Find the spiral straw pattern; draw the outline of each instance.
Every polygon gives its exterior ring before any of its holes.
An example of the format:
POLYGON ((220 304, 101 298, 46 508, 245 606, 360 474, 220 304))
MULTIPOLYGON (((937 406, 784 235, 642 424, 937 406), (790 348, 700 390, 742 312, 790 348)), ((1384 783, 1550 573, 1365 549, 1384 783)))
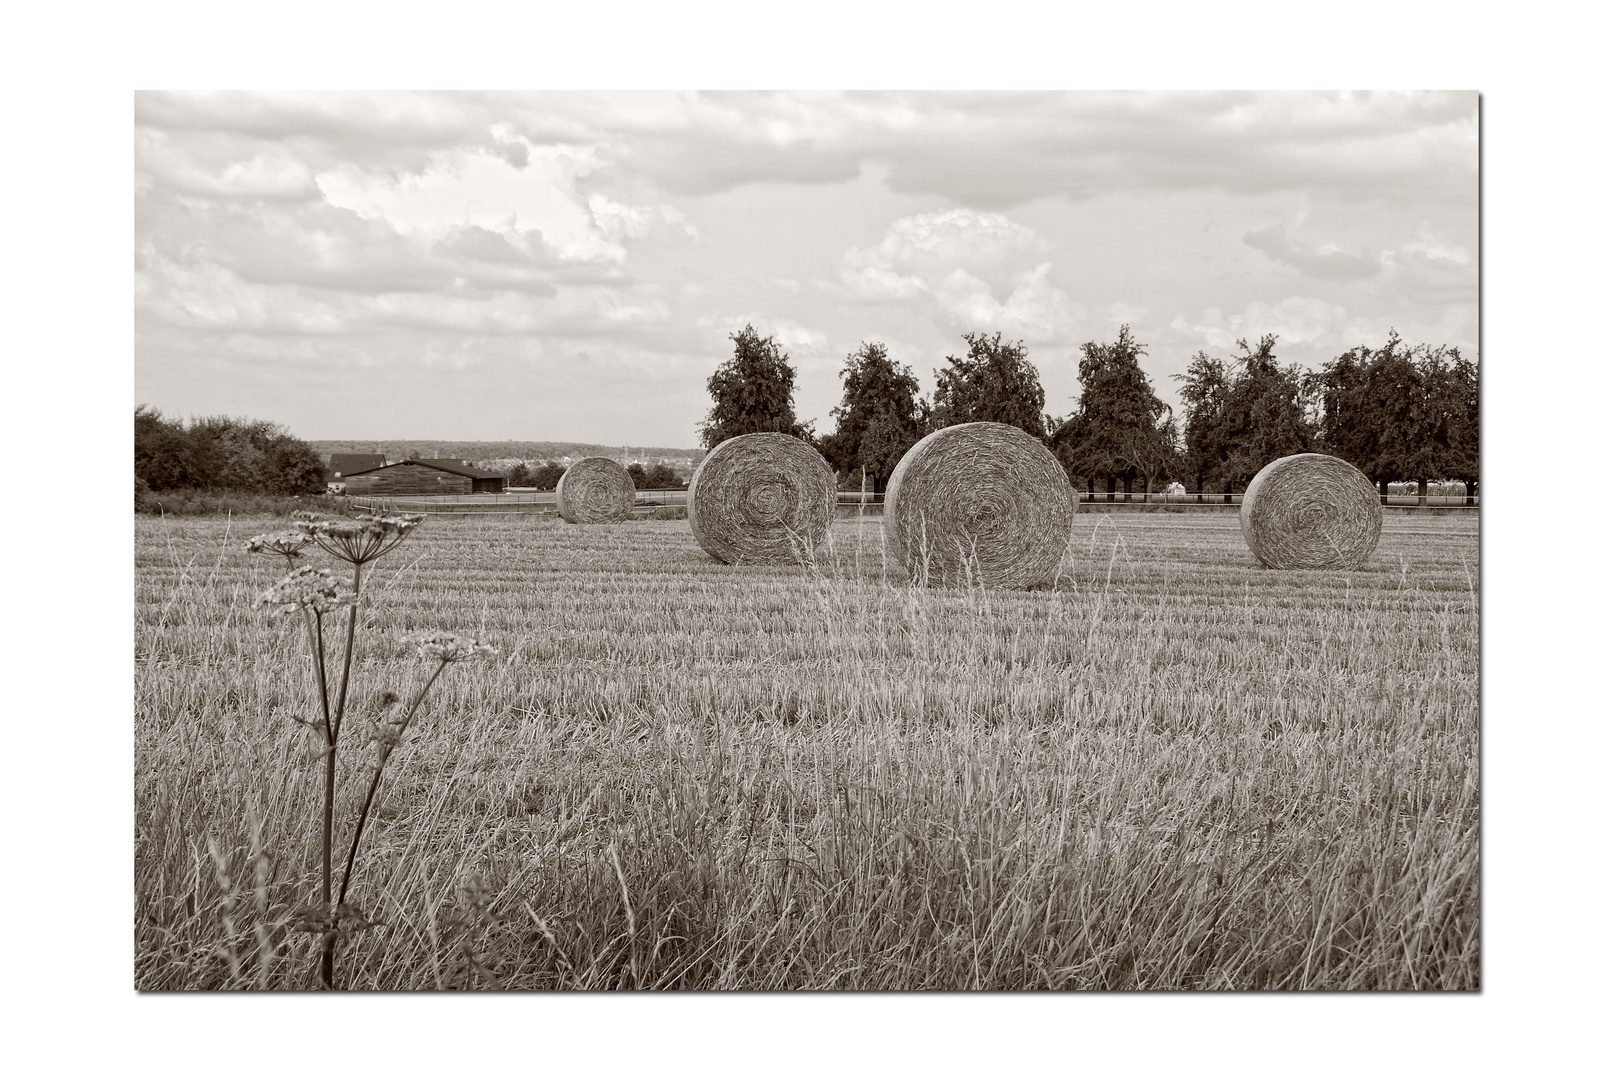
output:
POLYGON ((794 561, 808 556, 825 540, 837 501, 834 474, 820 454, 804 441, 781 433, 752 433, 728 439, 706 454, 691 480, 688 495, 688 517, 695 539, 711 556, 729 564, 794 561))
POLYGON ((945 428, 921 439, 906 453, 892 475, 885 498, 885 529, 887 549, 917 582, 949 587, 975 583, 1000 588, 1021 589, 1052 582, 1065 552, 1076 513, 1075 495, 1063 467, 1042 443, 1018 427, 992 422, 973 422, 945 428))
POLYGON ((556 487, 556 496, 559 515, 564 521, 574 524, 591 524, 623 521, 629 517, 636 499, 634 483, 624 467, 610 458, 594 456, 581 459, 567 468, 556 487))
POLYGON ((1368 478, 1351 464, 1331 455, 1304 453, 1273 460, 1258 472, 1245 492, 1240 509, 1240 522, 1247 545, 1264 566, 1275 569, 1357 569, 1364 565, 1379 542, 1383 517, 1379 494, 1368 478))

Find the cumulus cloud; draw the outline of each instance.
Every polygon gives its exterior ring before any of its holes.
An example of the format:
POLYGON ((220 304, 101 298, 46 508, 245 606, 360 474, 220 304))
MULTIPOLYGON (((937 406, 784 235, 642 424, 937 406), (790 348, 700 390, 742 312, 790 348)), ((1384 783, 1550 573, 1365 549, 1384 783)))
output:
POLYGON ((1443 262, 1465 267, 1469 265, 1471 257, 1466 248, 1448 241, 1437 235, 1428 223, 1420 225, 1417 238, 1402 245, 1400 251, 1403 256, 1410 258, 1418 258, 1431 262, 1443 262))
POLYGON ((1024 256, 1037 253, 1043 246, 1034 231, 1000 214, 959 208, 902 218, 892 223, 879 243, 872 248, 848 250, 843 260, 843 280, 851 287, 872 285, 875 291, 885 286, 880 278, 867 276, 866 272, 897 275, 896 295, 906 296, 910 287, 901 279, 910 276, 921 278, 944 274, 960 266, 981 274, 1000 273, 1005 267, 1024 256))
POLYGON ((1373 277, 1382 271, 1382 262, 1366 250, 1352 255, 1329 243, 1313 248, 1302 245, 1289 236, 1284 225, 1277 223, 1266 228, 1247 232, 1243 239, 1245 244, 1266 254, 1276 261, 1310 276, 1328 280, 1347 281, 1373 277))
POLYGON ((791 356, 824 354, 828 349, 828 339, 825 333, 787 318, 772 318, 755 311, 739 315, 728 314, 703 316, 696 321, 699 326, 718 329, 725 338, 749 325, 765 337, 770 336, 791 356))
POLYGON ((842 259, 837 282, 849 295, 867 301, 917 305, 961 330, 996 330, 1035 342, 1066 342, 1074 339, 1084 323, 1084 310, 1051 281, 1052 262, 1040 261, 1024 265, 1047 247, 1032 230, 1000 214, 961 208, 906 217, 893 222, 877 245, 847 250, 842 259))
POLYGON ((242 144, 233 139, 205 138, 182 144, 163 132, 137 129, 135 141, 135 174, 137 190, 148 189, 159 184, 182 193, 229 200, 279 200, 306 201, 320 197, 311 167, 284 147, 261 144, 242 144))
POLYGON ((635 282, 627 267, 630 246, 659 229, 693 235, 679 210, 660 204, 639 205, 578 186, 599 164, 589 145, 534 142, 512 124, 466 123, 475 101, 389 96, 185 97, 141 95, 136 136, 136 317, 194 331, 280 335, 351 335, 392 329, 490 334, 631 335, 669 320, 672 311, 656 286, 635 282), (374 148, 344 156, 344 145, 365 140, 404 149, 392 157, 374 148))
POLYGON ((1249 303, 1242 312, 1227 314, 1218 308, 1206 309, 1196 321, 1177 314, 1170 324, 1173 330, 1201 338, 1205 345, 1213 349, 1228 350, 1241 338, 1253 343, 1267 333, 1277 334, 1280 342, 1292 344, 1316 344, 1323 347, 1337 344, 1352 326, 1346 308, 1315 297, 1292 296, 1274 304, 1256 300, 1249 303))

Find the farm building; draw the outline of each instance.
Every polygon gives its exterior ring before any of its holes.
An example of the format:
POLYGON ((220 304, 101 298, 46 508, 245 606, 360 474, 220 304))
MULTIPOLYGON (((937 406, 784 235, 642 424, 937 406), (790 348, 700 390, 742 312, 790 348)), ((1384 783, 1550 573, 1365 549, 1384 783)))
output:
POLYGON ((385 456, 381 454, 361 453, 332 453, 327 464, 327 480, 340 480, 350 474, 378 468, 386 464, 385 456))
POLYGON ((502 474, 476 468, 462 461, 443 459, 412 459, 345 475, 346 494, 382 496, 493 493, 503 492, 506 479, 502 474))
POLYGON ((386 465, 386 460, 383 454, 359 453, 332 453, 326 463, 324 478, 328 489, 339 492, 343 490, 345 476, 353 473, 371 470, 386 465))

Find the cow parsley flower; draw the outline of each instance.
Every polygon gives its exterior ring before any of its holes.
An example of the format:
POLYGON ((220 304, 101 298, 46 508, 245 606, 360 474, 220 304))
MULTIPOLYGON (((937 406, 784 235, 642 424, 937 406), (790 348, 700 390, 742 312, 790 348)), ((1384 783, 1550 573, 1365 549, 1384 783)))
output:
POLYGON ((415 528, 424 521, 424 514, 394 514, 390 515, 360 515, 347 519, 318 521, 298 520, 297 528, 324 549, 337 557, 355 565, 362 565, 378 558, 397 546, 415 528))
POLYGON ((402 635, 399 639, 401 643, 414 647, 421 659, 434 659, 444 663, 476 659, 491 659, 499 656, 499 650, 490 644, 459 635, 440 633, 436 634, 423 633, 411 635, 402 635))
POLYGON ((252 553, 262 553, 277 554, 293 559, 301 557, 302 549, 311 541, 310 537, 298 531, 287 530, 272 533, 260 534, 251 538, 243 545, 245 550, 252 553))
POLYGON ((274 607, 281 615, 306 610, 321 614, 339 607, 351 607, 357 603, 358 596, 348 589, 327 569, 303 566, 292 571, 253 601, 253 608, 274 607))

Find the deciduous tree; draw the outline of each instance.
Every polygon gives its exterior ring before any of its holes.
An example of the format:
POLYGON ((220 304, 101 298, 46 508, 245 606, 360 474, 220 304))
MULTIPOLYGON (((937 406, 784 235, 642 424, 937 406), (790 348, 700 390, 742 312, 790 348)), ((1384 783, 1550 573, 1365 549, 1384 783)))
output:
POLYGON ((946 356, 947 366, 934 372, 938 382, 932 415, 932 427, 939 428, 968 422, 989 421, 1014 425, 1040 439, 1046 439, 1045 396, 1036 368, 1027 360, 1024 342, 1004 343, 1000 332, 988 338, 984 333, 969 332, 962 335, 969 348, 964 357, 946 356))
POLYGON ((1478 482, 1478 367, 1452 347, 1407 346, 1393 330, 1387 342, 1376 350, 1361 345, 1342 354, 1307 379, 1322 448, 1356 465, 1379 486, 1380 497, 1387 500, 1390 483, 1416 479, 1420 500, 1426 500, 1428 479, 1462 479, 1470 497, 1478 482))
POLYGON ((565 468, 557 462, 545 462, 531 471, 530 485, 540 491, 552 491, 556 489, 559 481, 564 474, 565 468))
POLYGON ((849 355, 841 373, 844 394, 840 405, 833 410, 837 430, 823 439, 823 453, 836 470, 849 474, 865 469, 877 492, 882 489, 902 457, 925 433, 928 408, 921 395, 917 380, 906 366, 898 367, 889 357, 883 343, 863 343, 857 351, 849 355))
MULTIPOLYGON (((1192 480, 1201 502, 1207 484, 1224 484, 1229 450, 1225 426, 1225 408, 1232 381, 1226 364, 1201 350, 1191 359, 1187 373, 1173 376, 1183 383, 1180 392, 1184 407, 1182 474, 1192 480)), ((1230 501, 1230 491, 1225 496, 1230 501)))
POLYGON ((732 437, 758 432, 779 432, 810 440, 812 436, 810 424, 801 424, 796 417, 793 400, 795 373, 786 354, 771 336, 763 337, 748 323, 744 329, 729 336, 734 343, 734 354, 711 375, 706 384, 714 404, 700 430, 702 445, 709 449, 732 437))
POLYGON ((1313 450, 1315 431, 1306 414, 1305 375, 1298 365, 1280 366, 1275 357, 1276 334, 1263 335, 1253 351, 1244 338, 1236 342, 1243 354, 1232 359, 1237 372, 1226 396, 1221 413, 1226 448, 1223 483, 1245 487, 1261 468, 1277 458, 1313 450))
POLYGON ((1169 410, 1158 398, 1139 361, 1146 347, 1132 337, 1128 324, 1122 326, 1114 343, 1087 342, 1080 347, 1079 376, 1082 387, 1075 412, 1056 429, 1053 436, 1054 447, 1072 477, 1086 477, 1091 492, 1094 479, 1105 478, 1111 499, 1117 477, 1125 480, 1128 498, 1133 477, 1144 477, 1151 490, 1152 480, 1168 470, 1174 460, 1175 426, 1164 427, 1169 410))
POLYGON ((324 490, 324 466, 312 447, 273 422, 220 416, 195 419, 186 425, 164 419, 158 411, 142 405, 135 412, 135 475, 155 491, 186 487, 277 495, 311 494, 324 490))

